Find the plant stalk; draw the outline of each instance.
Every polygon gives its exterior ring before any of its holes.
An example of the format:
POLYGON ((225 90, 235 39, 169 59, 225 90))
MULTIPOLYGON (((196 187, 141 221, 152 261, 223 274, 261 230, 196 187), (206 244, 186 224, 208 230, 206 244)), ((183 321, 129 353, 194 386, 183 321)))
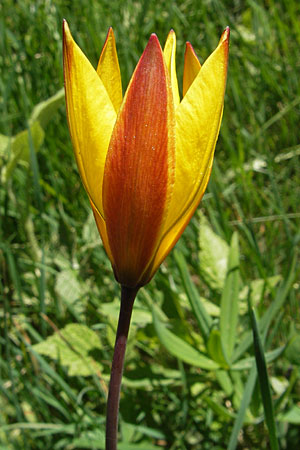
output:
POLYGON ((114 350, 108 394, 106 418, 106 450, 117 450, 118 432, 118 417, 121 384, 123 372, 124 362, 127 340, 132 312, 134 302, 138 289, 133 289, 122 286, 121 289, 121 302, 118 325, 114 350))

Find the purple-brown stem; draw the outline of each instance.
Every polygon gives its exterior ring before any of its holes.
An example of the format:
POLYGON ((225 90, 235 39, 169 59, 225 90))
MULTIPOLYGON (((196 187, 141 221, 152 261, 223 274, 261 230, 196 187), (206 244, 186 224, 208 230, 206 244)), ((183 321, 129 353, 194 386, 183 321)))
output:
POLYGON ((120 394, 121 384, 124 364, 124 360, 128 334, 132 312, 133 305, 138 289, 133 289, 122 286, 121 289, 121 302, 118 325, 114 350, 107 403, 106 422, 106 450, 117 450, 118 430, 118 418, 120 394))

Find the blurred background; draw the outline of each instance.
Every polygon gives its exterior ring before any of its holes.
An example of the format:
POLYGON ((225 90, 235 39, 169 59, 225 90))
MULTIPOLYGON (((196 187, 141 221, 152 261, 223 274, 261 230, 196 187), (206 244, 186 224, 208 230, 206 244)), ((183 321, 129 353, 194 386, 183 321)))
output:
POLYGON ((231 29, 230 59, 224 114, 211 181, 201 204, 183 236, 149 285, 140 291, 134 310, 121 398, 120 450, 190 449, 267 449, 269 440, 254 359, 247 298, 254 304, 266 358, 279 442, 282 449, 297 449, 300 441, 300 333, 298 244, 299 240, 300 156, 299 122, 300 106, 300 3, 296 0, 203 0, 169 1, 63 0, 4 0, 0 6, 0 343, 0 449, 104 449, 105 403, 118 313, 120 293, 100 240, 76 166, 67 126, 62 85, 62 19, 66 17, 74 38, 95 67, 109 26, 114 27, 124 90, 151 33, 155 32, 163 45, 170 28, 177 34, 177 69, 181 87, 185 41, 191 41, 201 62, 212 52, 227 24, 231 29))

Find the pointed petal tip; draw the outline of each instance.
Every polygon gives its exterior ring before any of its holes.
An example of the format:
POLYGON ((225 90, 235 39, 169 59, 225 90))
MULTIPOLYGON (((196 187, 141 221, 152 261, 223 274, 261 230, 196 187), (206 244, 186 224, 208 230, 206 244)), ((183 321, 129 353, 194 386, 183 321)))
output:
POLYGON ((71 31, 70 31, 68 23, 66 19, 63 19, 63 41, 68 44, 72 41, 72 38, 71 31))
POLYGON ((192 45, 188 40, 186 43, 185 53, 188 53, 186 52, 191 51, 194 55, 195 53, 194 49, 192 45))
POLYGON ((158 41, 158 37, 157 37, 156 33, 152 33, 149 39, 149 43, 151 40, 151 42, 156 41, 158 41))
POLYGON ((63 31, 66 32, 68 29, 69 31, 69 28, 67 20, 64 18, 63 19, 62 23, 63 27, 63 31))
MULTIPOLYGON (((113 28, 110 26, 108 29, 105 41, 103 47, 104 50, 107 44, 109 39, 112 38, 114 39, 114 35, 113 28)), ((100 58, 101 60, 101 55, 100 58)))
POLYGON ((150 37, 146 47, 145 49, 145 51, 148 46, 150 47, 155 46, 160 49, 161 49, 160 43, 158 38, 156 34, 154 33, 152 33, 150 37))
POLYGON ((229 42, 230 34, 230 28, 231 27, 227 26, 222 34, 222 35, 220 39, 220 43, 222 43, 226 41, 229 42))
POLYGON ((188 56, 188 55, 192 55, 198 62, 200 65, 200 63, 197 56, 195 51, 192 45, 189 41, 186 42, 185 53, 185 58, 189 57, 188 56))

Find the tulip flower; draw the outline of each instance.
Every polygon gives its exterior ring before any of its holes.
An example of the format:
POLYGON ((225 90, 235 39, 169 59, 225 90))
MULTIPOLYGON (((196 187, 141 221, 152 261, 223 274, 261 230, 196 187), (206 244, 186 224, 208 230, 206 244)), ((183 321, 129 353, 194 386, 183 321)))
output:
POLYGON ((68 123, 78 168, 92 207, 98 229, 117 280, 122 285, 121 307, 109 391, 107 421, 107 449, 116 449, 117 420, 120 388, 126 342, 133 302, 138 289, 149 282, 162 262, 174 246, 189 222, 205 191, 211 172, 215 147, 219 132, 222 116, 227 72, 229 37, 229 27, 224 31, 217 47, 201 67, 192 45, 187 43, 185 52, 182 99, 180 97, 176 73, 176 37, 174 31, 170 31, 163 51, 156 35, 152 34, 133 74, 123 99, 121 78, 113 30, 109 29, 96 71, 73 40, 67 22, 63 21, 64 42, 63 47, 65 88, 68 123))
POLYGON ((149 282, 188 224, 204 193, 209 179, 222 116, 227 70, 229 29, 225 30, 216 49, 201 66, 191 44, 187 43, 185 55, 183 83, 183 97, 180 101, 175 64, 176 39, 174 31, 170 32, 163 52, 156 35, 152 35, 139 61, 123 98, 120 72, 113 31, 110 27, 96 71, 92 66, 72 38, 68 25, 64 21, 64 73, 68 123, 78 167, 82 181, 89 197, 99 231, 117 280, 122 285, 131 288, 137 288, 149 282))

